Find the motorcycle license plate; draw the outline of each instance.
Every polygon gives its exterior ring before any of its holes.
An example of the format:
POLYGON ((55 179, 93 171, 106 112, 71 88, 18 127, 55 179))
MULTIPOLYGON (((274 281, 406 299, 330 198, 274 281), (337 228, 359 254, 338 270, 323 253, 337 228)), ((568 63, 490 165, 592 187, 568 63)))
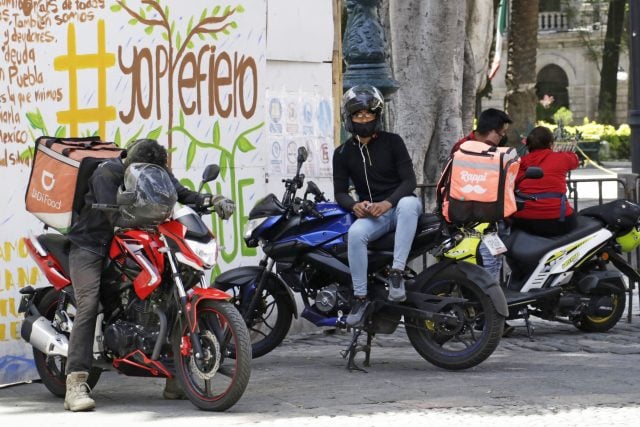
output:
POLYGON ((495 256, 506 252, 507 249, 503 242, 500 238, 497 233, 490 233, 483 235, 482 240, 489 250, 491 254, 495 256))

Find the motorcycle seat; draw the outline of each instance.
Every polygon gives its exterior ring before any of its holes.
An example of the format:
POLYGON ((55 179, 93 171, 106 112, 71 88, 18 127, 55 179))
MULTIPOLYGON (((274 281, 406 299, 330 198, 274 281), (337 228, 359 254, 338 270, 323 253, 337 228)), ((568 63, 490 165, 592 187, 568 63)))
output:
MULTIPOLYGON (((437 229, 441 226, 441 220, 439 216, 433 213, 422 213, 418 219, 416 234, 416 238, 423 231, 437 229)), ((393 251, 395 235, 395 231, 390 231, 378 239, 368 244, 368 249, 378 251, 393 251)))
POLYGON ((50 252, 53 256, 60 264, 67 276, 69 275, 69 263, 70 241, 66 236, 52 233, 48 233, 37 236, 37 240, 46 251, 50 252))
POLYGON ((503 239, 508 250, 507 255, 511 267, 513 259, 520 266, 530 266, 532 270, 538 263, 544 254, 555 248, 568 244, 597 231, 603 227, 600 221, 587 217, 581 216, 577 216, 577 227, 569 233, 561 236, 548 237, 540 236, 528 233, 522 230, 512 229, 510 235, 503 239))

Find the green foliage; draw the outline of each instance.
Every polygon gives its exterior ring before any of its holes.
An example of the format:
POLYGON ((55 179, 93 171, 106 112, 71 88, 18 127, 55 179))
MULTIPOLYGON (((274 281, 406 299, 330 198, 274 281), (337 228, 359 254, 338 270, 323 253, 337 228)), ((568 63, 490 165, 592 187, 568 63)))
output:
MULTIPOLYGON (((583 125, 573 126, 564 126, 564 132, 563 137, 567 139, 575 137, 579 142, 584 143, 588 142, 599 143, 601 148, 600 155, 600 160, 629 160, 631 155, 630 150, 630 135, 631 133, 629 125, 625 124, 620 125, 616 130, 615 126, 598 123, 585 119, 583 125), (606 145, 602 143, 606 140, 606 145), (606 150, 602 148, 606 146, 606 150)), ((556 133, 558 126, 555 124, 544 122, 538 122, 537 124, 548 128, 556 133)))
POLYGON ((573 121, 573 114, 569 109, 565 107, 561 107, 554 113, 553 113, 552 117, 555 123, 559 124, 561 123, 566 126, 571 124, 573 121))

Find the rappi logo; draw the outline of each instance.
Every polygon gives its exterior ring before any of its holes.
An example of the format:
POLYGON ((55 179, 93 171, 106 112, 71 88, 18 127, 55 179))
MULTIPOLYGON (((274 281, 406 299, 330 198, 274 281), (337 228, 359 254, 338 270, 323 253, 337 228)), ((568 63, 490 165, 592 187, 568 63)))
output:
MULTIPOLYGON (((37 201, 57 210, 60 210, 62 206, 62 200, 56 200, 52 199, 49 195, 39 191, 35 186, 32 190, 31 197, 37 201)), ((50 191, 54 188, 56 181, 54 174, 48 171, 43 170, 41 177, 41 185, 44 191, 50 191)))
POLYGON ((459 174, 463 182, 474 184, 487 181, 487 175, 486 173, 482 174, 474 174, 467 171, 463 171, 459 174))

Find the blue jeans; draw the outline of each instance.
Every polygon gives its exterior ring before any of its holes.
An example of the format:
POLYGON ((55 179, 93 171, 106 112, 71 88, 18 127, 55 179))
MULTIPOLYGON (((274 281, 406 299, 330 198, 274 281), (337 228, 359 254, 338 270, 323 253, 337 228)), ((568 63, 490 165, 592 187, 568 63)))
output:
MULTIPOLYGON (((501 273, 503 262, 503 254, 495 256, 491 254, 485 243, 481 242, 478 249, 482 261, 483 267, 500 285, 501 281, 501 273)), ((509 235, 510 231, 509 227, 505 225, 504 221, 498 221, 498 235, 502 240, 509 235)))
POLYGON ((391 209, 378 218, 359 218, 351 226, 348 233, 348 259, 352 277, 354 296, 367 296, 367 272, 368 266, 367 247, 368 243, 381 237, 385 234, 395 229, 394 256, 392 268, 404 270, 405 266, 417 228, 417 221, 422 212, 422 208, 419 198, 412 196, 406 196, 399 201, 396 207, 391 209))

